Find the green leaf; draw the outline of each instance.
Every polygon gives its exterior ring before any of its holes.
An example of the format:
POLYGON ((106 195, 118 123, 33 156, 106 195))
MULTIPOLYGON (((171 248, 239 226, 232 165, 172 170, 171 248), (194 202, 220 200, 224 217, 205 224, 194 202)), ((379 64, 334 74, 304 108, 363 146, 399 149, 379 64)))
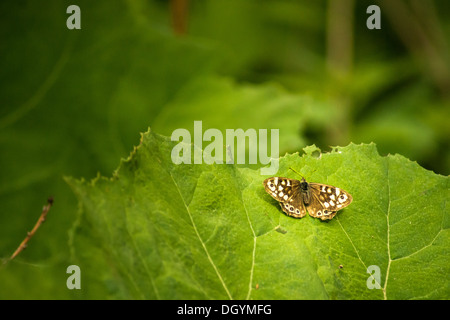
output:
POLYGON ((86 280, 84 289, 102 288, 116 298, 175 299, 449 299, 449 251, 448 216, 449 179, 426 170, 400 155, 379 156, 374 144, 337 147, 330 152, 318 154, 317 147, 308 147, 305 155, 291 154, 280 158, 279 176, 297 177, 288 167, 298 170, 308 181, 331 184, 347 190, 353 195, 354 202, 327 223, 310 217, 295 219, 283 214, 277 202, 265 193, 262 182, 266 177, 249 168, 238 168, 233 165, 173 165, 170 152, 177 143, 150 131, 142 136, 141 143, 110 178, 98 177, 89 183, 71 178, 66 179, 79 198, 81 208, 78 223, 72 232, 71 244, 86 280), (379 266, 379 289, 368 289, 369 266, 379 266))
POLYGON ((13 1, 1 1, 0 12, 5 13, 0 20, 1 39, 0 96, 0 200, 4 214, 0 214, 0 261, 10 256, 32 228, 49 196, 54 196, 55 202, 46 222, 31 240, 27 249, 5 267, 0 266, 0 299, 70 299, 81 296, 88 291, 95 296, 92 285, 82 290, 68 290, 66 268, 73 263, 68 255, 67 232, 76 216, 77 200, 68 185, 62 180, 63 175, 95 177, 96 173, 108 174, 117 168, 120 158, 128 155, 140 132, 146 130, 150 120, 175 96, 179 89, 196 77, 214 72, 221 57, 216 47, 206 42, 177 38, 156 24, 156 17, 166 17, 168 11, 154 3, 118 1, 112 8, 107 2, 90 2, 79 5, 82 11, 82 33, 67 29, 66 24, 68 3, 52 0, 46 2, 46 9, 42 12, 42 3, 32 2, 19 4, 13 1))
POLYGON ((180 90, 177 95, 153 120, 152 127, 156 132, 169 136, 176 128, 192 128, 194 121, 201 119, 204 131, 210 128, 220 129, 224 133, 227 128, 241 128, 245 130, 252 128, 280 128, 280 123, 283 124, 280 131, 279 144, 281 148, 280 153, 297 150, 306 144, 305 132, 307 127, 324 129, 337 116, 336 111, 331 108, 330 104, 319 100, 308 95, 294 94, 288 92, 278 85, 271 83, 258 85, 244 84, 239 84, 231 79, 217 76, 208 76, 193 80, 180 90))

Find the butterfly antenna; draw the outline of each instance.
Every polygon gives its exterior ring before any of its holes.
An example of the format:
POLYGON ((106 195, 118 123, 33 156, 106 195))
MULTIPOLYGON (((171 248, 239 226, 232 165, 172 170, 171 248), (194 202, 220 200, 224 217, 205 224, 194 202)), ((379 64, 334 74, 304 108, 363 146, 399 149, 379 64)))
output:
POLYGON ((300 173, 290 167, 288 168, 293 171, 299 175, 303 178, 304 178, 300 173))

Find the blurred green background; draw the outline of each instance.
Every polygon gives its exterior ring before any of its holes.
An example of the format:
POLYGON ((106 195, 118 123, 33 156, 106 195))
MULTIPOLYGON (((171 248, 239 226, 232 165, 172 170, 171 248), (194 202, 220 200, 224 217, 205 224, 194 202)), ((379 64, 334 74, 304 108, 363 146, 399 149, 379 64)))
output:
POLYGON ((66 268, 74 263, 70 245, 72 229, 79 205, 62 176, 93 178, 99 173, 108 177, 139 142, 140 134, 149 128, 167 136, 176 128, 193 128, 193 120, 203 120, 203 128, 280 129, 280 156, 314 143, 326 152, 331 146, 375 142, 381 154, 399 153, 440 174, 448 175, 450 171, 450 53, 450 2, 445 0, 386 1, 344 0, 316 1, 261 0, 167 1, 7 1, 0 2, 0 196, 2 206, 0 217, 0 258, 7 259, 33 227, 48 196, 53 195, 55 202, 46 221, 31 240, 28 248, 12 261, 0 267, 0 299, 45 299, 106 298, 107 290, 99 286, 89 290, 68 290, 66 268), (81 30, 68 30, 66 8, 74 3, 81 8, 81 30), (381 10, 381 30, 369 30, 366 26, 368 5, 377 4, 381 10))

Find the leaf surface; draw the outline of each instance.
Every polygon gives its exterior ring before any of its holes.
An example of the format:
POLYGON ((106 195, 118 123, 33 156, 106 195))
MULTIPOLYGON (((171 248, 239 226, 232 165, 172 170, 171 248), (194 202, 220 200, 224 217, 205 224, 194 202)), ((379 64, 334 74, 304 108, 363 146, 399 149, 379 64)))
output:
POLYGON ((449 195, 448 177, 437 175, 399 155, 380 156, 374 144, 337 147, 329 153, 321 153, 314 146, 305 148, 305 154, 289 154, 281 158, 278 175, 296 178, 289 166, 304 175, 309 182, 320 182, 343 188, 352 194, 354 201, 348 208, 342 210, 328 223, 309 217, 298 219, 285 216, 277 203, 263 190, 262 181, 266 178, 256 170, 228 165, 185 164, 175 165, 171 160, 171 150, 178 143, 150 131, 142 135, 141 143, 110 179, 101 177, 89 182, 67 179, 81 202, 80 228, 75 231, 73 244, 81 263, 80 267, 88 273, 90 281, 102 285, 108 284, 114 297, 156 299, 427 299, 448 298, 449 249, 447 200, 449 195), (373 277, 381 289, 369 289, 367 283, 370 275, 367 270, 371 266, 377 266, 381 274, 373 277), (102 276, 97 275, 101 264, 102 276))

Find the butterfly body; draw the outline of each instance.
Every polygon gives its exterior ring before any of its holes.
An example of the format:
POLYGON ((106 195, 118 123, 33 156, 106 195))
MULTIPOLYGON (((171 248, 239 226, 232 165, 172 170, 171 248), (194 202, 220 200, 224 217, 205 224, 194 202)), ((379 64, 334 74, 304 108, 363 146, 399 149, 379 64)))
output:
POLYGON ((282 209, 287 215, 297 218, 301 218, 305 216, 307 212, 313 217, 323 220, 332 219, 339 210, 349 205, 352 201, 352 196, 347 192, 339 188, 333 186, 317 183, 308 183, 303 177, 301 181, 282 177, 272 177, 267 179, 263 182, 266 192, 270 194, 275 200, 279 201, 282 209))

